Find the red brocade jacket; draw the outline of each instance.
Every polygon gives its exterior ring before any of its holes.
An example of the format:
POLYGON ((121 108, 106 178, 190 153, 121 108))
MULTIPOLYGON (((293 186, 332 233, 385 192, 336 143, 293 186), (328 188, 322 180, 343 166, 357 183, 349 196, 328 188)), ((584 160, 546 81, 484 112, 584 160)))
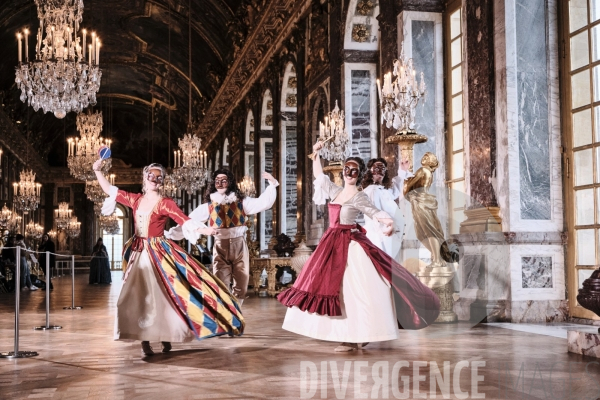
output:
MULTIPOLYGON (((278 295, 278 301, 289 307, 295 306, 303 311, 331 316, 341 316, 340 291, 348 257, 350 241, 355 241, 361 246, 381 276, 389 282, 393 291, 398 322, 401 327, 407 329, 421 329, 432 323, 439 316, 440 304, 439 299, 434 292, 388 255, 373 244, 365 235, 366 231, 355 222, 360 211, 371 218, 389 218, 388 214, 374 207, 364 192, 360 192, 342 205, 328 203, 330 226, 323 236, 316 250, 307 261, 294 285, 278 295)), ((334 199, 343 190, 321 176, 314 185, 320 185, 330 199, 334 199)), ((365 264, 365 268, 371 267, 365 264)))

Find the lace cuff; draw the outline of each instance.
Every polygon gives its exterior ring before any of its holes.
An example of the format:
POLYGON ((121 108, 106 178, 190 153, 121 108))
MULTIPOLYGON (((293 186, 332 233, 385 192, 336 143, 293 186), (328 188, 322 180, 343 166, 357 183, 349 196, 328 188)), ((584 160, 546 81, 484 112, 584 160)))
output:
POLYGON ((180 225, 174 227, 167 231, 164 231, 164 236, 168 239, 178 241, 184 239, 184 236, 182 228, 180 225))
POLYGON ((112 214, 115 210, 117 202, 116 200, 118 192, 118 188, 115 186, 111 186, 109 192, 109 197, 104 200, 101 211, 102 215, 103 215, 107 216, 112 214))
POLYGON ((202 228, 197 223, 190 219, 190 220, 186 221, 181 227, 182 233, 185 238, 189 241, 194 244, 199 240, 200 234, 200 233, 196 230, 202 228))

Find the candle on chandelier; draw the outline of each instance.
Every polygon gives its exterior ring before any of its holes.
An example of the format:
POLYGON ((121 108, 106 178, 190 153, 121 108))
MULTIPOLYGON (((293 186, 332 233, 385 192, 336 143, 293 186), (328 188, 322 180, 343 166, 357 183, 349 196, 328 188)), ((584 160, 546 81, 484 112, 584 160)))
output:
POLYGON ((17 33, 18 43, 18 62, 21 63, 22 61, 22 46, 21 37, 21 33, 17 33))
POLYGON ((207 168, 207 154, 205 150, 204 153, 204 168, 207 168))
POLYGON ((383 95, 389 95, 392 93, 391 78, 391 73, 389 72, 384 75, 383 95))
POLYGON ((90 51, 91 53, 91 62, 94 63, 95 61, 93 57, 95 56, 96 48, 95 50, 96 42, 96 33, 94 32, 92 32, 92 47, 90 51))
POLYGON ((42 40, 41 39, 42 35, 42 31, 41 27, 37 29, 39 30, 38 31, 36 43, 36 59, 38 59, 39 51, 40 53, 40 48, 42 40))
POLYGON ((29 30, 27 29, 24 30, 25 38, 25 61, 28 62, 28 42, 29 30))
POLYGON ((101 43, 97 37, 96 44, 96 53, 95 58, 96 56, 96 62, 95 60, 96 65, 99 65, 99 58, 101 43))
POLYGON ((92 47, 94 47, 90 44, 89 46, 88 44, 88 63, 91 68, 92 60, 92 47))
MULTIPOLYGON (((52 50, 54 49, 54 34, 55 28, 56 27, 52 26, 50 32, 50 37, 49 44, 52 50)), ((50 55, 52 59, 52 54, 50 54, 50 55)))
POLYGON ((67 27, 66 32, 67 30, 67 47, 66 45, 67 52, 66 56, 63 58, 67 59, 69 55, 68 53, 70 48, 71 48, 71 36, 70 27, 67 27))
POLYGON ((82 49, 83 53, 82 58, 84 62, 85 60, 86 39, 87 30, 85 29, 83 29, 82 32, 82 49))
POLYGON ((14 182, 16 183, 13 183, 14 193, 15 196, 19 195, 18 194, 18 183, 14 182))
POLYGON ((42 185, 40 183, 36 183, 36 193, 37 197, 39 197, 41 192, 41 187, 42 185))

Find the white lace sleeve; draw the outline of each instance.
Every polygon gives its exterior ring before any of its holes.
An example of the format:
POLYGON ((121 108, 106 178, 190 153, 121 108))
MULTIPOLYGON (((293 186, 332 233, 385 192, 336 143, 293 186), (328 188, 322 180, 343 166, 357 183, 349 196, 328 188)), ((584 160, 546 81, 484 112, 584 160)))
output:
POLYGON ((280 184, 276 181, 273 183, 269 182, 269 186, 265 190, 258 198, 254 198, 246 197, 243 201, 244 212, 248 215, 253 215, 271 208, 274 204, 276 199, 277 193, 276 189, 280 184))
POLYGON ((105 199, 102 206, 101 213, 106 216, 111 215, 115 210, 117 202, 116 200, 118 191, 118 188, 115 186, 111 186, 109 192, 109 197, 105 199))
POLYGON ((322 205, 326 203, 326 200, 335 198, 339 192, 343 190, 343 189, 331 182, 330 178, 325 174, 321 174, 313 181, 314 187, 313 202, 317 205, 322 205))
POLYGON ((181 226, 183 235, 185 238, 193 244, 195 244, 198 240, 201 234, 197 232, 197 228, 198 229, 202 227, 193 220, 191 219, 187 221, 181 226))
MULTIPOLYGON (((209 216, 208 209, 208 203, 203 203, 190 213, 189 217, 193 220, 197 228, 205 228, 208 226, 204 222, 208 220, 209 216)), ((181 225, 177 225, 168 231, 164 231, 165 237, 169 239, 178 241, 183 239, 187 237, 181 225)))

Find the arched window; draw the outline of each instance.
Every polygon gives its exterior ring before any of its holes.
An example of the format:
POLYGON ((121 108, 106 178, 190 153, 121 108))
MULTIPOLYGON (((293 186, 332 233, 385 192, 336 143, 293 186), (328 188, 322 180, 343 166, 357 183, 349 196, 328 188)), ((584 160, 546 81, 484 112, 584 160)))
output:
POLYGON ((280 183, 281 187, 279 220, 280 226, 280 231, 293 238, 297 231, 297 103, 296 94, 297 92, 296 71, 291 61, 286 67, 282 84, 281 112, 280 157, 280 183))
POLYGON ((124 218, 125 214, 121 205, 117 205, 115 212, 118 218, 119 228, 119 232, 116 234, 109 234, 104 231, 102 231, 103 242, 107 249, 108 255, 110 261, 111 269, 120 271, 122 262, 122 251, 124 243, 124 218))
POLYGON ((229 166, 229 143, 228 138, 225 138, 223 148, 223 153, 222 166, 227 167, 229 166))
POLYGON ((262 104, 261 120, 261 124, 260 129, 263 130, 273 130, 273 104, 271 92, 268 89, 264 92, 262 104))
POLYGON ((245 133, 246 131, 245 138, 245 144, 253 144, 254 142, 254 117, 252 111, 250 110, 247 115, 245 133))

